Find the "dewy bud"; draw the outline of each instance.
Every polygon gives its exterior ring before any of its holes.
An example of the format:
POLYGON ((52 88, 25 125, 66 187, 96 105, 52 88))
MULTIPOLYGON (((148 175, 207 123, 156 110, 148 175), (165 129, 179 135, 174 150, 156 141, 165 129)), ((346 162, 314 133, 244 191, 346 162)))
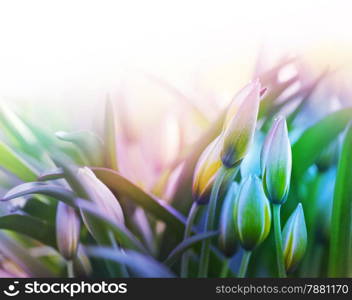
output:
POLYGON ((236 237, 235 227, 234 210, 239 188, 237 183, 233 182, 230 187, 227 193, 221 210, 220 221, 220 229, 219 244, 220 248, 227 257, 231 257, 237 251, 239 244, 237 236, 236 237))
POLYGON ((307 232, 304 215, 303 208, 300 202, 297 207, 287 221, 284 227, 283 232, 283 246, 285 265, 287 272, 292 272, 303 257, 306 249, 307 243, 307 232))
POLYGON ((263 242, 270 232, 271 220, 270 204, 265 195, 260 179, 256 176, 253 175, 246 178, 241 185, 234 212, 234 216, 236 224, 236 233, 243 248, 248 251, 252 251, 256 247, 263 242))
POLYGON ((288 194, 291 175, 292 162, 290 142, 288 136, 288 132, 286 122, 284 118, 279 117, 274 123, 265 140, 261 155, 261 166, 264 190, 269 200, 274 203, 279 204, 283 203, 286 199, 288 194))
POLYGON ((194 200, 200 204, 206 204, 209 202, 211 191, 216 175, 222 164, 220 158, 220 151, 219 147, 220 135, 213 142, 208 145, 201 155, 199 159, 195 168, 193 180, 192 192, 194 200))
POLYGON ((80 230, 80 222, 74 208, 67 205, 60 201, 57 207, 56 222, 56 231, 57 245, 59 250, 63 257, 69 260, 73 259, 76 255, 78 245, 80 230))
POLYGON ((124 217, 122 209, 118 201, 113 194, 106 185, 101 182, 89 168, 85 167, 79 169, 77 174, 80 181, 85 188, 85 190, 89 197, 89 199, 95 203, 101 214, 102 214, 113 222, 121 224, 124 224, 124 217))
POLYGON ((260 101, 260 85, 259 81, 255 81, 246 86, 238 96, 244 97, 239 101, 233 100, 233 102, 240 102, 238 109, 234 114, 234 109, 231 109, 232 105, 230 107, 227 114, 223 131, 223 138, 221 150, 221 159, 224 166, 228 168, 232 168, 242 160, 247 152, 252 141, 256 125, 256 124, 260 101))

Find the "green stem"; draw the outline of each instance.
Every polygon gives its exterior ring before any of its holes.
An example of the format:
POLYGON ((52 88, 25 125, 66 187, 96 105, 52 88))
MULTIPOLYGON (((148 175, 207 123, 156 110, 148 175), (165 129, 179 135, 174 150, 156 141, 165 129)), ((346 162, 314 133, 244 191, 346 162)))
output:
POLYGON ((252 253, 251 251, 244 251, 241 261, 241 263, 238 275, 239 278, 244 278, 246 275, 250 258, 252 253))
POLYGON ((275 237, 276 255, 277 259, 278 275, 281 279, 287 277, 284 262, 284 258, 282 242, 281 224, 280 219, 280 212, 281 204, 273 204, 273 213, 274 231, 275 237))
POLYGON ((74 278, 74 273, 73 260, 68 260, 67 263, 67 274, 68 278, 74 278))
MULTIPOLYGON (((221 167, 217 175, 212 189, 206 217, 205 224, 205 233, 214 229, 216 207, 220 189, 222 183, 226 173, 225 167, 221 167)), ((203 241, 202 246, 199 267, 198 277, 207 277, 208 271, 210 251, 211 239, 206 239, 208 240, 203 241)))
MULTIPOLYGON (((198 212, 199 206, 196 202, 194 202, 191 207, 188 217, 185 229, 184 236, 184 240, 185 240, 191 235, 192 229, 197 212, 198 212)), ((188 276, 189 255, 189 251, 187 251, 183 254, 181 262, 181 277, 183 278, 187 278, 188 276)))
POLYGON ((229 261, 231 260, 227 258, 223 260, 223 263, 220 275, 220 278, 226 278, 228 274, 229 268, 229 261))
MULTIPOLYGON (((126 265, 122 264, 118 264, 116 270, 112 271, 114 275, 115 278, 117 274, 118 277, 128 278, 129 276, 129 274, 126 265)), ((122 248, 120 248, 112 231, 109 231, 108 234, 112 248, 118 251, 124 252, 122 248)), ((112 269, 112 265, 108 264, 110 263, 108 261, 107 264, 110 272, 112 269)))

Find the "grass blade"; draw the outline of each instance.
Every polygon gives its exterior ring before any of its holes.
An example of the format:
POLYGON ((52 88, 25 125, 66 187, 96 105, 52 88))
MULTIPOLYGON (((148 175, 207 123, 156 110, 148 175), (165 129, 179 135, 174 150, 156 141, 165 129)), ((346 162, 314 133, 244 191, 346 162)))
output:
POLYGON ((15 152, 8 146, 4 143, 0 141, 0 155, 1 159, 0 162, 0 166, 12 173, 22 180, 25 181, 32 181, 36 180, 37 176, 37 171, 24 160, 20 155, 15 152))
POLYGON ((292 148, 292 159, 294 163, 293 168, 293 176, 295 180, 299 179, 310 166, 314 164, 319 155, 337 136, 345 128, 347 124, 352 118, 352 108, 346 108, 333 113, 327 116, 303 132, 301 136, 294 144, 292 148))
POLYGON ((117 132, 118 126, 116 118, 116 114, 115 107, 112 102, 108 99, 106 103, 105 112, 104 142, 106 151, 104 156, 105 158, 105 164, 107 167, 117 171, 118 170, 117 147, 117 140, 118 134, 117 132))
POLYGON ((52 185, 40 182, 32 182, 21 184, 8 191, 0 200, 1 201, 6 201, 28 195, 35 194, 40 194, 52 197, 61 201, 71 206, 75 206, 74 199, 76 198, 75 194, 71 191, 57 185, 52 185))
POLYGON ((103 247, 87 247, 86 250, 88 255, 114 261, 125 265, 129 268, 135 277, 152 278, 170 278, 175 276, 170 270, 160 263, 151 257, 139 253, 134 251, 128 250, 124 253, 120 252, 115 249, 103 247))
POLYGON ((6 257, 12 260, 30 276, 33 277, 54 277, 54 274, 41 263, 38 259, 33 257, 28 253, 28 249, 26 249, 16 241, 12 238, 11 238, 6 234, 0 230, 0 252, 6 257))
POLYGON ((195 235, 183 241, 179 245, 175 247, 173 251, 172 251, 164 262, 166 265, 171 266, 178 260, 185 251, 204 240, 212 238, 220 234, 216 231, 210 231, 212 232, 208 232, 195 235))
POLYGON ((352 164, 352 125, 350 124, 347 129, 339 161, 335 186, 332 214, 332 221, 330 247, 329 268, 329 277, 347 277, 351 276, 352 250, 352 245, 351 241, 352 233, 352 178, 351 174, 352 164))
POLYGON ((12 215, 8 215, 0 217, 0 229, 5 229, 17 232, 18 233, 26 235, 49 246, 56 247, 55 230, 54 226, 40 220, 40 219, 32 217, 33 216, 14 214, 10 214, 12 215))
POLYGON ((129 199, 139 205, 159 219, 163 221, 174 229, 177 234, 182 235, 184 230, 185 218, 170 206, 144 191, 115 171, 110 169, 100 168, 92 168, 97 177, 115 193, 121 197, 125 197, 129 199))
MULTIPOLYGON (((100 213, 94 204, 88 201, 81 199, 76 199, 75 202, 77 207, 79 207, 85 214, 89 216, 89 217, 96 227, 101 227, 101 229, 97 228, 93 230, 98 230, 102 232, 112 232, 116 236, 117 240, 121 246, 128 249, 132 249, 144 253, 149 253, 144 247, 139 240, 137 240, 131 232, 122 224, 117 223, 110 220, 105 217, 100 213)), ((107 240, 101 242, 111 242, 107 240)))

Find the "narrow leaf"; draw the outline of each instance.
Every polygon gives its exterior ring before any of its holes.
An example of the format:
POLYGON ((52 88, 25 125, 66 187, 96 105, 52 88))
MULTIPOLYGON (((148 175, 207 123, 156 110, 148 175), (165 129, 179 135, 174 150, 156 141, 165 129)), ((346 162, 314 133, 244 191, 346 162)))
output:
POLYGON ((128 250, 123 253, 111 248, 101 247, 88 247, 86 248, 88 256, 98 257, 104 259, 110 260, 126 265, 131 271, 135 277, 154 278, 166 278, 175 277, 175 275, 167 268, 165 266, 149 256, 143 255, 139 253, 134 251, 128 250))
POLYGON ((333 113, 327 116, 312 126, 305 130, 299 139, 294 144, 292 148, 293 173, 294 179, 299 179, 310 166, 314 164, 319 155, 336 137, 345 127, 352 118, 352 108, 346 108, 333 113))
POLYGON ((183 216, 171 207, 165 203, 144 191, 128 180, 115 171, 110 169, 100 168, 92 168, 97 177, 105 184, 115 193, 121 197, 125 197, 129 199, 139 205, 152 214, 156 217, 163 221, 174 229, 176 233, 182 234, 183 232, 185 220, 183 216))
POLYGON ((352 245, 351 241, 352 233, 352 178, 351 174, 352 164, 352 126, 351 123, 348 127, 344 140, 338 166, 334 195, 332 214, 332 220, 329 265, 329 277, 347 277, 351 276, 350 271, 352 259, 352 245))
POLYGON ((178 260, 185 251, 204 240, 212 238, 220 234, 216 231, 212 231, 210 232, 209 232, 198 234, 186 239, 179 244, 179 245, 175 247, 173 251, 172 251, 164 262, 166 265, 171 266, 178 260))
POLYGON ((63 187, 56 185, 52 185, 40 182, 32 182, 21 184, 8 191, 0 200, 2 201, 6 201, 20 197, 33 194, 40 194, 52 197, 57 199, 71 206, 75 206, 74 202, 75 194, 71 191, 63 187))
POLYGON ((6 234, 0 230, 0 252, 6 257, 13 261, 31 277, 53 277, 54 275, 50 270, 46 268, 44 264, 40 262, 37 258, 32 257, 28 252, 28 249, 25 248, 12 238, 11 238, 6 234))
POLYGON ((107 167, 117 171, 118 170, 117 149, 117 138, 118 134, 117 132, 118 126, 116 118, 116 114, 115 107, 112 102, 108 99, 106 103, 105 112, 104 136, 104 140, 105 148, 104 146, 105 153, 104 157, 105 161, 105 164, 107 167))
POLYGON ((36 180, 37 176, 37 171, 24 160, 20 155, 15 152, 8 146, 4 143, 0 141, 0 167, 2 167, 15 175, 19 178, 24 181, 32 181, 36 180))
POLYGON ((55 236, 55 230, 54 226, 42 221, 39 219, 26 215, 13 214, 0 217, 0 229, 5 229, 14 231, 28 236, 49 246, 56 247, 55 236))

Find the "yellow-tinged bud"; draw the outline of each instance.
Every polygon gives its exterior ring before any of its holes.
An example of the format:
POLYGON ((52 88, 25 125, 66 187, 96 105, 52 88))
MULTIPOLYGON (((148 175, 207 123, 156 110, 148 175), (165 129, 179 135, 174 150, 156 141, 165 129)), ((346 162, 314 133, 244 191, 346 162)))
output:
POLYGON ((261 86, 258 80, 256 80, 244 88, 237 96, 242 98, 239 100, 235 98, 233 101, 237 106, 239 101, 240 103, 237 111, 230 106, 225 121, 223 132, 223 136, 221 148, 221 154, 220 154, 223 165, 228 168, 232 168, 236 165, 243 159, 247 152, 253 139, 254 133, 256 126, 257 119, 260 101, 261 86))
POLYGON ((199 204, 207 204, 209 201, 212 187, 216 177, 217 172, 221 168, 222 164, 220 158, 220 150, 219 146, 221 137, 219 135, 213 142, 208 145, 201 155, 197 163, 194 173, 192 191, 193 197, 195 201, 199 204))

